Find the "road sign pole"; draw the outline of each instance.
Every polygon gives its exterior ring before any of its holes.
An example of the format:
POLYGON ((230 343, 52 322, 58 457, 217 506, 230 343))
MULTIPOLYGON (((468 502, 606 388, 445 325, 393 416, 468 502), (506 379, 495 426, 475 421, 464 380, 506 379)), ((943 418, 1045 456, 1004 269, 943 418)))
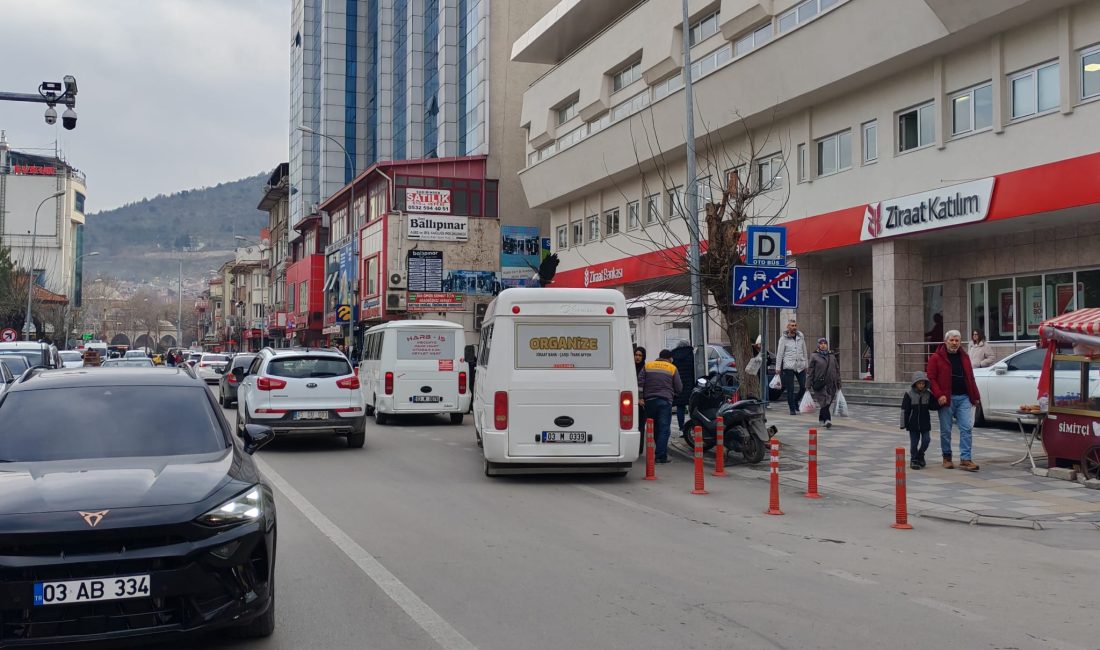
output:
POLYGON ((761 344, 761 348, 762 362, 760 372, 760 378, 763 407, 767 410, 769 401, 770 379, 768 372, 768 365, 767 361, 768 357, 768 312, 765 310, 761 310, 763 323, 762 327, 761 344))

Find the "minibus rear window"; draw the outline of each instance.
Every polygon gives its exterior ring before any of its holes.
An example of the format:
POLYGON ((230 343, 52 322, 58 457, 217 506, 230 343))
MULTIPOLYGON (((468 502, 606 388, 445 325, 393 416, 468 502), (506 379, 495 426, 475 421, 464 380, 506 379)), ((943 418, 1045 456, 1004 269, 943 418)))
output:
POLYGON ((610 324, 516 324, 516 369, 612 369, 612 333, 610 324))
POLYGON ((397 335, 397 360, 428 360, 455 359, 456 335, 454 331, 446 330, 398 330, 397 335))

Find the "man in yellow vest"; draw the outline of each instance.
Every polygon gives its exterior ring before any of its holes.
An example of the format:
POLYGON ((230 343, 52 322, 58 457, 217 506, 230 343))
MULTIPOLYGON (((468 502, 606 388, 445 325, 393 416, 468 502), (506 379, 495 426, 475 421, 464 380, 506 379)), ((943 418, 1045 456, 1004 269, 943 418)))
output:
POLYGON ((669 463, 667 449, 669 440, 672 414, 672 404, 674 397, 683 390, 682 382, 677 368, 672 362, 672 351, 665 349, 659 353, 657 360, 647 363, 639 373, 639 399, 645 407, 646 417, 654 421, 655 459, 657 463, 669 463))

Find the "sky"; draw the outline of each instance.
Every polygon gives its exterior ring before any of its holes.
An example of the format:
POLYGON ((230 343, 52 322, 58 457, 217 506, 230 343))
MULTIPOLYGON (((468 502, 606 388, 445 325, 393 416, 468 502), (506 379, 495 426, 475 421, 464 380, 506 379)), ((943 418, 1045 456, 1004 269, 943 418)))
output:
POLYGON ((68 162, 87 176, 87 212, 94 213, 148 197, 235 180, 270 170, 288 158, 290 1, 279 0, 0 0, 0 38, 5 52, 0 67, 0 91, 36 94, 39 83, 73 75, 78 82, 76 130, 46 125, 43 104, 0 101, 0 124, 14 150, 51 155, 56 144, 68 162))

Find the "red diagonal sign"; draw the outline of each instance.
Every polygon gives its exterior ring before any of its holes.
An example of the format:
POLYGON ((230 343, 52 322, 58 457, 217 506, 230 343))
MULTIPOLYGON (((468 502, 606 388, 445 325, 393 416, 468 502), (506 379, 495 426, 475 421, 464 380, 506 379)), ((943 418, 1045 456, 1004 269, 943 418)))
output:
POLYGON ((770 288, 783 279, 792 275, 795 271, 795 269, 789 269, 752 291, 742 298, 735 300, 735 304, 741 305, 747 303, 765 290, 770 288))

